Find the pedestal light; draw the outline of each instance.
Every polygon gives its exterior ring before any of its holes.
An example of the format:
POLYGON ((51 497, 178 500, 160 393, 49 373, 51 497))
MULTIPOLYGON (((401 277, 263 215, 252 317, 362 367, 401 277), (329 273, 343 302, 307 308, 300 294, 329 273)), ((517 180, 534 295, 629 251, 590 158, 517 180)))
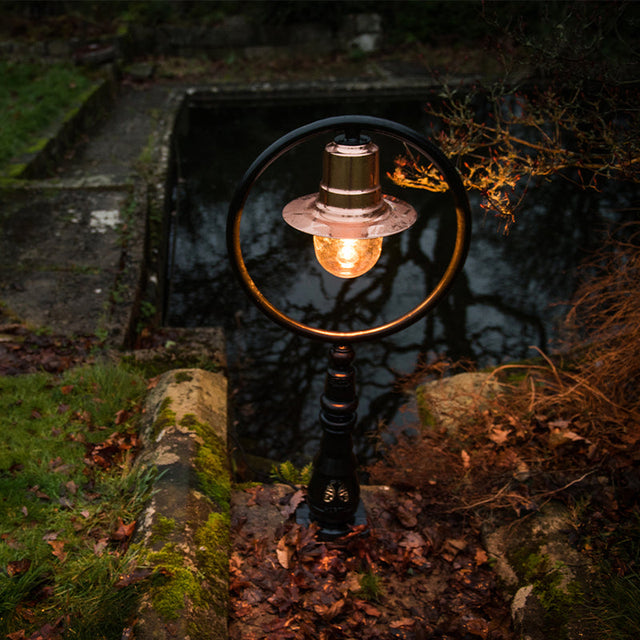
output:
POLYGON ((392 121, 366 116, 341 116, 320 120, 290 132, 272 144, 252 163, 239 184, 230 204, 227 222, 227 244, 232 266, 249 297, 269 318, 289 330, 308 338, 333 343, 319 418, 323 436, 307 492, 306 508, 310 519, 318 523, 323 537, 339 537, 366 519, 361 503, 352 443, 352 432, 356 422, 355 372, 351 364, 354 354, 351 344, 388 336, 407 327, 421 318, 443 298, 465 261, 470 237, 471 219, 468 199, 456 169, 433 143, 413 130, 392 121), (307 325, 288 316, 272 304, 258 288, 247 270, 240 243, 240 224, 245 203, 252 188, 264 171, 276 160, 299 145, 316 136, 330 134, 335 136, 324 149, 322 177, 318 192, 300 197, 285 206, 281 214, 287 224, 312 236, 316 257, 323 268, 339 278, 355 278, 367 272, 379 258, 384 237, 409 230, 417 215, 415 209, 404 201, 382 194, 379 181, 379 152, 373 136, 387 137, 402 142, 420 154, 439 171, 453 198, 452 222, 456 223, 456 239, 449 262, 440 280, 432 290, 425 292, 422 302, 390 322, 357 331, 336 331, 307 325))

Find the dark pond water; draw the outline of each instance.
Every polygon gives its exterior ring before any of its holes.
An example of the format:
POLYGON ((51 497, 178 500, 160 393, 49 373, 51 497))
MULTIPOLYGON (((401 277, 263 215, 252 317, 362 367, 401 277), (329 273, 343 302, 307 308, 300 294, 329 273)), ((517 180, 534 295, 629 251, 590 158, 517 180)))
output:
MULTIPOLYGON (((389 118, 429 135, 421 101, 405 101, 374 101, 277 105, 195 106, 184 109, 176 130, 174 208, 166 324, 172 326, 223 326, 226 333, 233 407, 239 436, 250 453, 275 459, 305 462, 316 453, 320 435, 316 424, 329 346, 296 337, 270 322, 245 296, 230 269, 225 246, 225 226, 229 200, 246 169, 260 152, 289 130, 325 116, 356 113, 389 118)), ((616 218, 616 194, 577 191, 559 179, 532 190, 509 235, 504 235, 493 219, 485 217, 475 196, 470 197, 475 220, 469 255, 464 269, 446 300, 429 316, 394 337, 355 346, 360 400, 356 447, 360 459, 372 456, 376 431, 393 422, 406 399, 397 390, 397 379, 415 372, 437 354, 472 359, 481 367, 533 356, 532 345, 548 351, 562 307, 574 290, 575 267, 596 243, 600 227, 616 218)), ((286 226, 279 215, 284 204, 301 195, 317 191, 321 170, 321 151, 328 139, 319 137, 278 161, 259 179, 245 207, 241 228, 243 253, 251 275, 270 300, 288 314, 310 325, 351 330, 389 321, 419 303, 438 280, 450 255, 455 225, 448 196, 397 188, 384 175, 403 148, 386 138, 379 140, 383 191, 410 201, 419 212, 418 221, 411 232, 385 239, 382 258, 369 274, 355 280, 341 280, 324 272, 315 262, 311 238, 286 226)))

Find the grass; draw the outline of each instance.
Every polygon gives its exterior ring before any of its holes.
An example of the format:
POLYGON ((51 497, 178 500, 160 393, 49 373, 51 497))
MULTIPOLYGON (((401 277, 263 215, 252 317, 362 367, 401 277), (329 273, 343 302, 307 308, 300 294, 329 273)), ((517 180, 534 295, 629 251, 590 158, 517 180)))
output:
POLYGON ((640 637, 640 512, 636 508, 625 510, 621 517, 610 522, 602 517, 593 517, 592 512, 586 510, 578 514, 576 521, 579 536, 578 543, 591 557, 597 572, 592 578, 591 588, 584 598, 584 608, 593 627, 610 640, 624 640, 640 637))
POLYGON ((28 151, 37 141, 39 134, 63 115, 92 84, 92 80, 82 71, 70 64, 47 65, 14 61, 0 61, 0 122, 0 169, 13 159, 28 151))
POLYGON ((61 376, 38 374, 0 378, 0 411, 3 427, 0 433, 0 635, 17 634, 11 637, 30 637, 40 629, 64 629, 64 637, 92 640, 120 638, 138 588, 135 581, 121 580, 137 566, 140 550, 129 542, 136 520, 150 489, 152 472, 133 466, 140 401, 147 385, 138 375, 116 365, 95 365, 72 370, 61 376))

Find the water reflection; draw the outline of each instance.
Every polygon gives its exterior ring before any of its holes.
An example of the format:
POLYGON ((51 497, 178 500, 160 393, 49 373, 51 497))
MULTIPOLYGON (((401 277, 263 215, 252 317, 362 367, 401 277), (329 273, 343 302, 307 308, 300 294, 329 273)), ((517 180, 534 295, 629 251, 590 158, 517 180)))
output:
MULTIPOLYGON (((251 304, 230 271, 224 242, 227 207, 233 191, 250 162, 268 145, 290 129, 328 115, 357 112, 391 118, 427 133, 420 103, 396 105, 351 104, 234 109, 194 108, 185 111, 176 135, 177 183, 174 189, 176 215, 171 237, 172 261, 166 323, 172 326, 223 326, 227 336, 230 373, 238 430, 256 455, 304 462, 316 452, 320 435, 316 426, 328 346, 300 338, 276 326, 251 304)), ((551 304, 569 298, 574 286, 574 268, 592 242, 595 227, 613 215, 606 195, 572 190, 565 181, 540 186, 530 196, 509 236, 504 236, 471 198, 475 219, 469 258, 449 295, 430 316, 394 337, 356 346, 360 401, 357 446, 360 457, 369 457, 373 445, 363 434, 375 432, 378 425, 392 422, 403 399, 394 389, 397 378, 414 372, 425 353, 444 353, 453 358, 471 358, 481 366, 532 356, 531 345, 546 349, 561 309, 551 304)), ((455 221, 448 195, 398 189, 383 177, 383 191, 410 201, 420 213, 411 232, 384 239, 382 259, 367 275, 355 280, 340 280, 323 271, 315 261, 311 239, 280 221, 282 205, 301 195, 316 191, 321 172, 321 151, 327 139, 316 139, 273 164, 260 179, 247 201, 240 230, 246 265, 259 288, 281 310, 304 323, 330 329, 353 330, 387 322, 417 305, 439 280, 450 257, 455 237, 455 221)), ((383 172, 402 147, 380 140, 383 172)))

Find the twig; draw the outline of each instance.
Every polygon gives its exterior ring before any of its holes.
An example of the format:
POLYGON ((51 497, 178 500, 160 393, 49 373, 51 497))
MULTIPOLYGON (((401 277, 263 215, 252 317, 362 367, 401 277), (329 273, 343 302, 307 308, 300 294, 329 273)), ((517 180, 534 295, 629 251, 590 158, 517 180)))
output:
POLYGON ((598 470, 594 469, 584 474, 579 478, 573 480, 567 484, 562 487, 546 492, 539 494, 533 497, 542 498, 557 494, 567 489, 573 485, 578 483, 582 481, 590 475, 596 472, 598 470))

